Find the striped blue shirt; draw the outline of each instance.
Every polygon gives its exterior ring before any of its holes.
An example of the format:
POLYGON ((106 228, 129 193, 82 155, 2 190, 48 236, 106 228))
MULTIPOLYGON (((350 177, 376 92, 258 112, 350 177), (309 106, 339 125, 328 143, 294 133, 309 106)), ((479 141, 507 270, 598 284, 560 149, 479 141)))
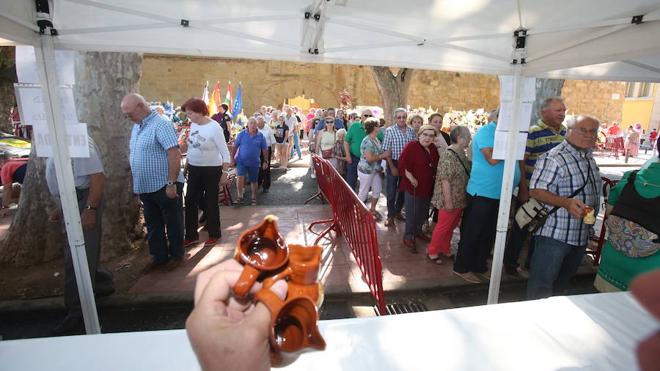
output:
MULTIPOLYGON (((165 186, 168 181, 168 159, 167 152, 170 148, 178 147, 177 138, 173 125, 153 111, 140 122, 134 124, 131 134, 130 143, 130 164, 133 177, 133 192, 139 194, 156 192, 165 186)), ((180 172, 178 181, 183 182, 183 178, 180 172)))
POLYGON ((566 127, 562 124, 557 130, 547 125, 540 119, 539 119, 536 125, 534 125, 530 128, 527 140, 525 162, 526 176, 527 180, 531 179, 537 159, 543 154, 547 152, 559 144, 564 141, 567 131, 566 127))

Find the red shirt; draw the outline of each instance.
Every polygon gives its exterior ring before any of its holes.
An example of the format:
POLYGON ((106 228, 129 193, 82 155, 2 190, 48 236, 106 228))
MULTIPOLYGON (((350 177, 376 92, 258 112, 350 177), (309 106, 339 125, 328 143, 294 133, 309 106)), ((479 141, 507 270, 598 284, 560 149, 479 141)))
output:
POLYGON ((399 186, 399 191, 405 191, 418 197, 426 198, 432 196, 439 157, 437 147, 432 143, 428 146, 428 151, 417 141, 410 141, 404 148, 398 160, 397 166, 401 180, 399 186), (418 184, 415 189, 405 175, 405 170, 411 173, 417 180, 418 184))
POLYGON ((658 132, 656 131, 652 131, 649 136, 649 140, 652 141, 654 141, 658 136, 658 132))
POLYGON ((19 167, 25 165, 29 159, 12 159, 14 160, 9 160, 5 162, 5 163, 0 170, 0 180, 3 185, 13 183, 13 176, 16 171, 19 167))

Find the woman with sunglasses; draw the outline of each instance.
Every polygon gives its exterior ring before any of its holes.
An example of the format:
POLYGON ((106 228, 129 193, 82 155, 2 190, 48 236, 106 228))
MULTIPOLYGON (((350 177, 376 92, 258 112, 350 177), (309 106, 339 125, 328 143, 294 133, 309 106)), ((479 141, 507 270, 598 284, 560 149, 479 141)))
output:
POLYGON ((422 226, 428 217, 429 207, 434 185, 439 155, 434 142, 438 132, 436 128, 430 125, 422 125, 418 131, 417 140, 408 143, 404 148, 399 158, 397 166, 401 179, 398 189, 404 193, 404 205, 406 214, 404 240, 404 246, 410 249, 412 253, 416 253, 415 236, 429 243, 430 238, 422 232, 422 226))
POLYGON ((316 135, 316 145, 315 147, 320 155, 331 163, 333 167, 337 168, 337 162, 334 155, 334 149, 336 141, 335 118, 330 115, 326 115, 324 121, 325 125, 323 129, 316 135))

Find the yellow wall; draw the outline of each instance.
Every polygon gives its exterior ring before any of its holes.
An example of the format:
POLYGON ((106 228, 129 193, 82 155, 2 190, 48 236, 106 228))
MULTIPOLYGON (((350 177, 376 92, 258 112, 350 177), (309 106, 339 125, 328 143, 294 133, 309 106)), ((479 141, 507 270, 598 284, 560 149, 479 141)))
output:
POLYGON ((654 103, 654 98, 644 98, 638 99, 626 99, 623 104, 622 113, 621 127, 625 128, 638 122, 642 125, 643 129, 648 130, 654 103))

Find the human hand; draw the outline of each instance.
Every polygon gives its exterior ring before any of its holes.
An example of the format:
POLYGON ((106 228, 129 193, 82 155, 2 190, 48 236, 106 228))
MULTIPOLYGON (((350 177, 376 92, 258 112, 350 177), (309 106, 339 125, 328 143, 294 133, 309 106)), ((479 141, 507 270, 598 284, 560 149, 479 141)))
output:
POLYGON ((520 205, 528 201, 530 197, 529 193, 529 189, 530 188, 521 186, 518 191, 517 199, 520 205))
MULTIPOLYGON (((269 342, 271 315, 269 310, 264 304, 241 300, 232 296, 232 289, 241 275, 243 268, 239 263, 232 259, 217 265, 199 274, 197 278, 194 297, 195 307, 186 321, 186 328, 189 339, 203 370, 270 370, 269 342)), ((280 279, 269 289, 282 299, 286 298, 287 284, 280 279)), ((251 290, 252 295, 262 288, 260 283, 256 283, 251 290)))
POLYGON ((346 160, 347 164, 352 164, 352 156, 348 155, 345 160, 346 160))
POLYGON ((167 185, 166 188, 166 195, 167 197, 172 199, 177 197, 177 189, 175 184, 173 185, 167 185))
POLYGON ((95 210, 89 209, 85 209, 81 214, 80 216, 81 222, 83 229, 89 229, 93 228, 96 224, 97 211, 95 210))
POLYGON ((390 172, 394 177, 399 176, 399 172, 396 166, 390 166, 390 172))
POLYGON ((408 179, 414 188, 417 188, 418 184, 418 182, 416 178, 414 176, 410 175, 406 177, 408 178, 408 179))
POLYGON ((580 219, 584 218, 584 212, 587 205, 578 199, 574 198, 568 198, 570 199, 565 199, 563 207, 567 210, 569 214, 575 218, 580 219))
POLYGON ((227 185, 228 183, 228 174, 225 172, 223 172, 220 179, 220 185, 223 186, 227 185))
POLYGON ((268 168, 268 164, 267 162, 263 162, 262 167, 263 170, 267 170, 268 168))
MULTIPOLYGON (((656 319, 660 319, 660 289, 657 283, 660 279, 660 269, 640 276, 631 282, 630 289, 633 295, 646 310, 653 315, 656 319)), ((656 329, 655 333, 646 339, 640 342, 636 350, 639 367, 643 371, 657 370, 657 367, 660 363, 660 331, 656 329)))
POLYGON ((48 221, 52 223, 55 223, 60 221, 60 214, 59 210, 54 210, 49 213, 48 221))

